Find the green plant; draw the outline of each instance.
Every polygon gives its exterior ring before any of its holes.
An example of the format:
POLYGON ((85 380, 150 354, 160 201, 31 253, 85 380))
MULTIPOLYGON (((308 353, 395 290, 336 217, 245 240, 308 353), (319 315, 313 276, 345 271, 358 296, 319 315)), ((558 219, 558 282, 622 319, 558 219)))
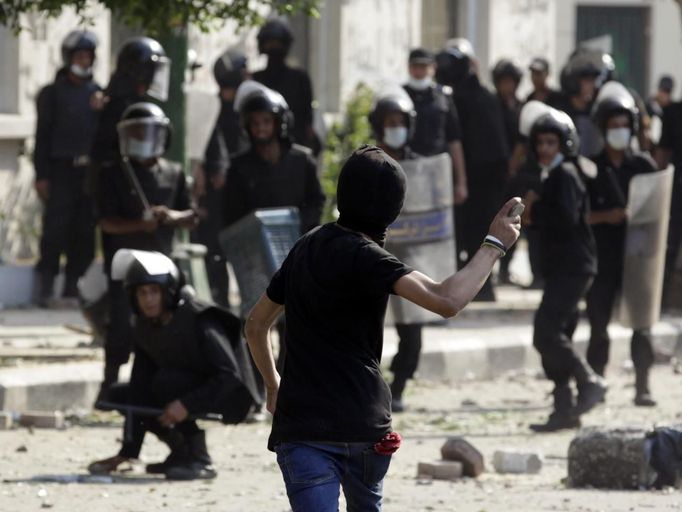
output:
POLYGON ((329 130, 326 143, 326 148, 323 155, 322 187, 327 197, 323 218, 324 223, 336 220, 336 190, 339 173, 344 162, 356 148, 371 141, 371 130, 368 120, 368 115, 371 109, 373 98, 373 92, 365 83, 359 83, 346 104, 345 111, 341 119, 333 124, 329 130))

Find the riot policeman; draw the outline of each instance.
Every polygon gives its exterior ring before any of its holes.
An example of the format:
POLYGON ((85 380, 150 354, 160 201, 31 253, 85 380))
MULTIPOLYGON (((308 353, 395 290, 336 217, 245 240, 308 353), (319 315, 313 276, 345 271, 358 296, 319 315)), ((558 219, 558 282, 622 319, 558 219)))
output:
POLYGON ((291 142, 291 113, 285 100, 280 94, 253 81, 245 81, 238 89, 235 106, 240 115, 243 130, 248 134, 251 148, 232 159, 228 170, 224 192, 224 225, 228 226, 256 209, 283 206, 294 206, 299 209, 302 231, 306 232, 319 224, 324 198, 313 157, 307 149, 291 142))
POLYGON ((550 70, 549 62, 544 57, 535 57, 530 63, 529 68, 531 81, 533 85, 533 89, 526 98, 526 102, 533 100, 540 101, 556 108, 562 101, 563 97, 560 91, 551 88, 547 83, 550 70))
POLYGON ((88 469, 93 473, 110 473, 126 460, 138 458, 146 432, 152 432, 171 449, 170 453, 164 462, 149 464, 145 467, 148 473, 165 474, 166 478, 173 480, 211 479, 217 476, 206 445, 205 433, 193 419, 207 413, 220 414, 225 423, 238 423, 244 420, 253 402, 255 390, 238 319, 226 311, 212 305, 202 303, 181 292, 183 277, 173 262, 161 253, 121 249, 114 257, 112 266, 113 278, 123 281, 123 288, 133 314, 133 328, 135 354, 130 383, 117 385, 112 388, 107 406, 117 408, 126 415, 122 445, 117 456, 93 462, 88 469), (139 410, 145 407, 162 409, 162 414, 143 416, 139 410))
MULTIPOLYGON (((441 84, 450 86, 454 92, 454 99, 462 127, 462 142, 466 164, 468 192, 468 200, 457 208, 455 216, 458 256, 460 266, 476 252, 487 229, 487 219, 491 218, 503 202, 507 177, 508 160, 510 152, 506 139, 502 111, 494 95, 481 84, 476 73, 476 62, 470 43, 465 40, 455 40, 436 56, 436 78, 441 84)), ((496 300, 491 282, 489 278, 477 296, 477 300, 496 300)))
POLYGON ((578 160, 578 138, 576 129, 568 115, 538 102, 530 102, 524 109, 541 107, 535 121, 530 123, 530 148, 540 165, 542 185, 539 195, 531 191, 526 196, 525 223, 539 230, 542 255, 542 263, 545 282, 542 301, 535 315, 533 342, 540 355, 546 376, 554 382, 554 409, 545 424, 534 424, 529 427, 536 432, 545 432, 580 426, 580 415, 591 409, 602 400, 606 391, 606 384, 575 351, 571 340, 578 321, 578 303, 588 290, 596 269, 596 251, 594 238, 587 221, 589 202, 582 175, 588 172, 585 163, 578 160), (576 380, 578 391, 577 403, 575 404, 570 382, 576 380))
POLYGON ((289 128, 291 132, 290 136, 293 142, 309 147, 316 156, 321 148, 320 142, 313 130, 313 92, 310 77, 306 71, 288 66, 286 59, 294 39, 293 35, 289 26, 285 21, 278 19, 272 19, 263 26, 257 36, 259 52, 268 56, 266 68, 253 74, 253 79, 278 92, 284 97, 293 115, 294 122, 289 128))
MULTIPOLYGON (((398 161, 412 160, 420 156, 413 152, 409 145, 414 136, 419 114, 415 111, 415 107, 409 97, 399 92, 378 97, 369 116, 369 121, 378 146, 392 158, 398 161)), ((392 412, 400 412, 404 411, 402 396, 408 380, 412 378, 418 365, 422 343, 422 333, 423 323, 401 323, 398 319, 395 324, 399 339, 398 350, 391 363, 390 369, 393 374, 393 380, 390 387, 392 399, 391 408, 392 412)))
POLYGON ((456 204, 464 203, 468 195, 465 164, 461 138, 461 129, 457 112, 452 96, 452 88, 434 83, 433 77, 435 60, 432 53, 422 48, 416 48, 410 52, 408 63, 409 78, 404 87, 413 102, 417 117, 413 135, 409 146, 420 155, 427 156, 443 153, 449 153, 452 160, 453 174, 455 178, 454 194, 456 204))
POLYGON ((92 72, 97 43, 96 35, 90 31, 77 30, 68 34, 61 46, 62 64, 54 82, 44 87, 37 97, 37 124, 35 141, 34 160, 36 174, 35 187, 39 197, 44 203, 43 230, 40 242, 40 260, 36 268, 38 277, 38 302, 45 307, 53 294, 54 278, 59 272, 61 254, 66 254, 64 297, 75 299, 77 295, 77 281, 86 271, 94 256, 94 222, 91 199, 85 192, 86 174, 93 137, 99 113, 93 102, 94 95, 99 91, 99 86, 93 79, 92 72))
POLYGON ((95 136, 91 154, 91 158, 96 165, 117 160, 119 155, 117 124, 126 108, 134 103, 144 101, 148 97, 163 102, 167 101, 170 72, 170 60, 166 57, 164 49, 156 40, 146 37, 134 37, 125 42, 118 54, 116 67, 105 92, 105 104, 95 136))
MULTIPOLYGON (((637 133, 639 113, 634 100, 625 87, 618 83, 612 82, 603 87, 596 100, 593 110, 594 121, 602 132, 605 142, 604 150, 593 159, 597 166, 597 178, 587 181, 591 207, 589 220, 595 236, 598 258, 598 271, 587 297, 587 314, 592 328, 587 354, 587 361, 599 375, 604 376, 609 354, 610 338, 607 330, 617 293, 622 283, 627 217, 626 211, 631 179, 638 174, 653 172, 657 169, 652 159, 647 154, 631 151, 631 138, 637 133)), ((649 369, 653 362, 653 349, 650 328, 634 329, 631 344, 631 354, 636 376, 636 388, 635 405, 652 406, 656 403, 651 397, 648 384, 649 369)))
POLYGON ((130 311, 126 294, 120 282, 111 279, 111 262, 116 251, 123 248, 158 251, 169 255, 171 251, 174 232, 177 227, 194 227, 195 215, 181 165, 161 158, 170 141, 170 122, 161 108, 151 103, 134 103, 125 110, 117 126, 120 154, 118 160, 103 164, 99 181, 98 208, 104 254, 104 269, 109 279, 110 316, 105 339, 105 365, 102 395, 117 380, 120 366, 127 361, 131 350, 130 311))
POLYGON ((651 119, 650 136, 653 144, 657 145, 661 136, 662 128, 663 112, 672 102, 672 92, 674 88, 674 81, 672 77, 668 75, 663 75, 659 80, 656 93, 647 101, 646 105, 647 111, 651 119))
POLYGON ((226 174, 230 156, 234 156, 248 147, 248 142, 241 127, 238 114, 234 108, 234 98, 238 87, 247 76, 247 59, 243 54, 234 50, 228 50, 216 60, 213 69, 214 77, 220 88, 219 95, 221 102, 220 113, 206 148, 203 165, 197 171, 195 178, 195 190, 198 202, 200 222, 193 234, 197 241, 207 247, 207 253, 205 259, 213 300, 223 306, 229 306, 228 296, 229 284, 225 258, 218 242, 218 233, 222 225, 222 197, 226 174))

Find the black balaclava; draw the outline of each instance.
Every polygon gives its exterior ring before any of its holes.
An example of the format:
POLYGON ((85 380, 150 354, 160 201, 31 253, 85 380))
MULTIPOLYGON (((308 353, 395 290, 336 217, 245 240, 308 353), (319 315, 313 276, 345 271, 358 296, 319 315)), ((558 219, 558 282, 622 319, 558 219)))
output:
POLYGON ((337 201, 340 214, 338 224, 346 228, 361 232, 369 236, 380 246, 384 245, 388 226, 395 221, 403 206, 406 190, 406 176, 400 164, 376 146, 363 145, 354 152, 345 163, 340 173, 337 191, 337 201))

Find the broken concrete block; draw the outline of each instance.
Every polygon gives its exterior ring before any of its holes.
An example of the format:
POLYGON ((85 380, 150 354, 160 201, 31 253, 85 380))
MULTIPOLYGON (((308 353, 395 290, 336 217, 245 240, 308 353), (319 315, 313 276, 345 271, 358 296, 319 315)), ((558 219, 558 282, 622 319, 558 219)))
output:
POLYGON ((570 444, 568 452, 568 484, 574 487, 580 487, 589 486, 597 488, 618 489, 636 489, 647 486, 651 480, 651 473, 645 455, 645 429, 637 428, 620 428, 616 429, 598 428, 591 428, 580 431, 570 444))
POLYGON ((463 473, 463 465, 459 462, 439 460, 441 461, 425 462, 418 462, 418 478, 425 478, 429 477, 434 479, 447 480, 453 480, 461 477, 463 473))
POLYGON ((471 477, 478 477, 484 470, 484 459, 482 454, 471 444, 462 437, 454 437, 448 438, 441 448, 441 455, 444 460, 461 462, 463 467, 463 475, 471 477))
POLYGON ((48 428, 61 429, 65 427, 64 414, 60 411, 30 411, 21 414, 19 422, 21 426, 39 428, 48 428))
POLYGON ((12 428, 13 424, 13 414, 8 411, 0 411, 0 430, 8 430, 12 428))
POLYGON ((539 473, 543 464, 543 457, 541 453, 523 452, 515 450, 506 449, 496 451, 493 456, 493 466, 498 473, 533 474, 539 473))

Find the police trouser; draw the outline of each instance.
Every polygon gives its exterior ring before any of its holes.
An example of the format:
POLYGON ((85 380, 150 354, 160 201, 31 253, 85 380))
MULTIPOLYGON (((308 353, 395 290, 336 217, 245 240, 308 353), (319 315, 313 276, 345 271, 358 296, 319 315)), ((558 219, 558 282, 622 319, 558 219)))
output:
POLYGON ((534 323, 533 344, 540 354, 543 368, 548 379, 552 380, 557 386, 564 386, 569 382, 579 363, 579 358, 573 346, 572 337, 578 322, 579 315, 578 306, 580 300, 588 290, 592 280, 591 275, 553 275, 546 278, 542 300, 535 316, 534 323))
POLYGON ((541 279, 542 273, 542 262, 541 247, 540 234, 539 230, 531 228, 522 228, 526 238, 528 251, 528 256, 532 275, 534 281, 541 279))
MULTIPOLYGON (((467 168, 469 197, 465 203, 456 207, 455 221, 458 258, 458 268, 462 268, 474 255, 480 247, 494 217, 503 203, 506 184, 507 161, 467 168), (463 258, 463 252, 467 254, 463 258)), ((492 293, 490 277, 483 287, 492 293)))
POLYGON ((109 322, 107 326, 104 347, 105 358, 104 381, 101 387, 106 388, 117 381, 119 368, 128 361, 133 345, 133 333, 131 323, 132 314, 129 297, 121 281, 108 280, 109 305, 109 322))
POLYGON ((207 249, 205 260, 207 274, 213 301, 217 304, 229 308, 229 277, 226 266, 226 261, 219 243, 218 235, 222 226, 221 199, 221 192, 209 187, 201 206, 204 206, 208 216, 202 219, 192 234, 192 239, 201 244, 205 245, 207 249))
MULTIPOLYGON (((149 375, 137 375, 135 384, 116 384, 110 389, 109 402, 162 409, 171 402, 200 385, 203 381, 197 376, 185 371, 172 368, 162 368, 149 375)), ((130 458, 137 458, 139 454, 146 432, 152 432, 172 448, 171 450, 178 449, 185 441, 201 431, 197 424, 194 420, 186 420, 175 425, 172 429, 164 427, 160 424, 157 417, 132 414, 127 414, 124 409, 120 411, 125 415, 124 437, 119 455, 130 458)))
POLYGON ((391 363, 390 370, 394 375, 391 387, 391 392, 395 398, 400 398, 408 380, 412 378, 418 366, 422 344, 422 324, 417 323, 415 324, 396 324, 396 328, 399 338, 398 350, 391 363))
POLYGON ((36 269, 47 279, 52 278, 60 272, 60 259, 62 254, 66 254, 66 293, 74 294, 77 279, 84 274, 94 257, 94 233, 95 227, 92 200, 85 192, 85 180, 87 168, 82 166, 74 166, 72 160, 52 160, 50 164, 49 195, 44 208, 42 232, 40 243, 40 259, 36 269))
MULTIPOLYGON (((603 376, 609 359, 610 339, 608 332, 608 327, 617 295, 621 285, 621 268, 617 265, 612 269, 605 269, 603 265, 596 277, 586 297, 587 315, 590 323, 591 331, 587 352, 587 361, 595 372, 603 376)), ((653 363, 654 355, 650 329, 635 329, 631 341, 631 356, 635 370, 647 370, 653 363)))

